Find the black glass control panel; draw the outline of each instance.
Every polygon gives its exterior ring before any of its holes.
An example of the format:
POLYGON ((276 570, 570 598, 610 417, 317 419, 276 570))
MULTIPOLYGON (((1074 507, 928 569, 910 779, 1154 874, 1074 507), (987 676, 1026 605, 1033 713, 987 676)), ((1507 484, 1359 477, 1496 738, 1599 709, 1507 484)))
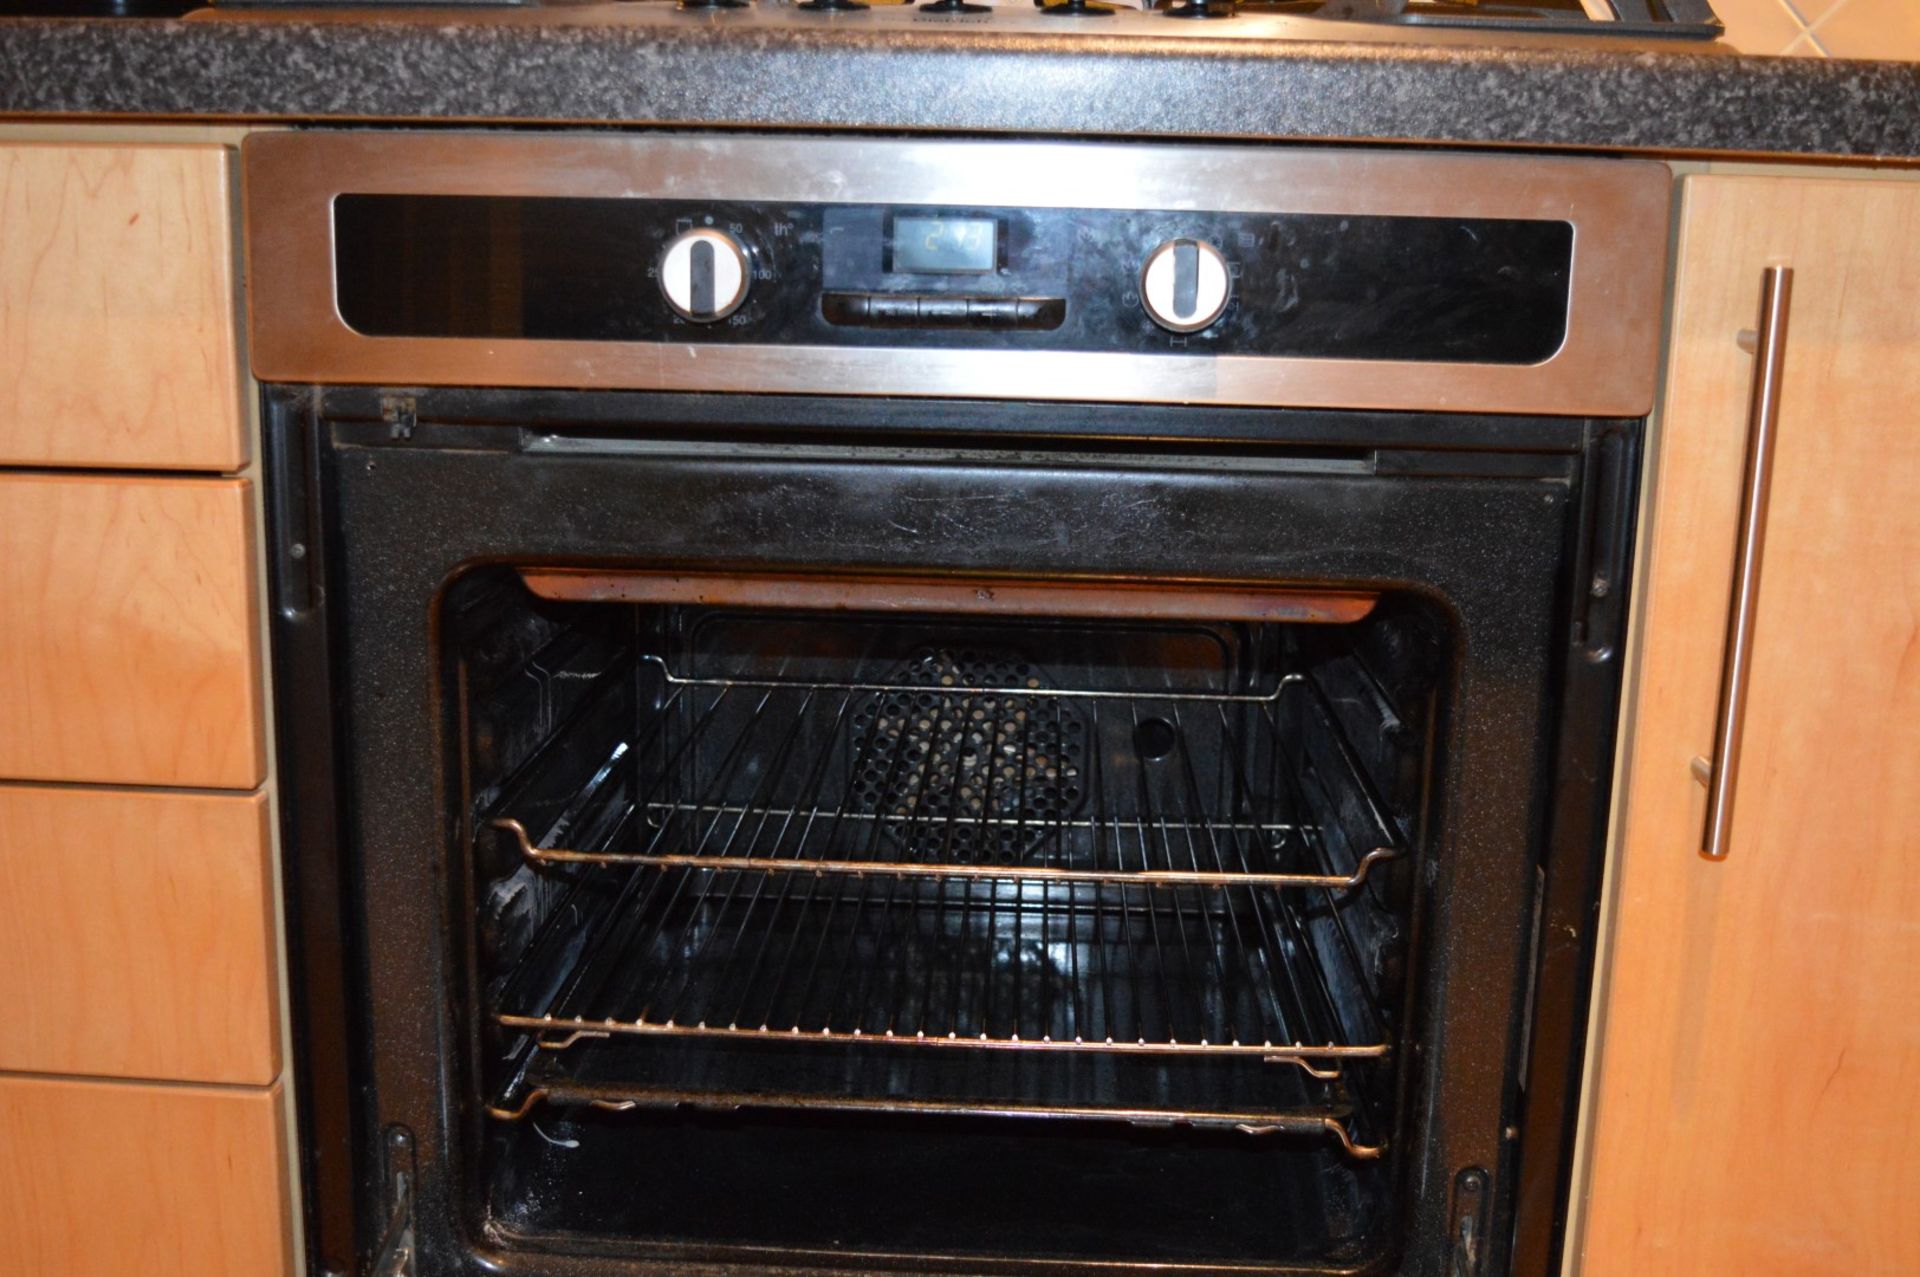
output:
POLYGON ((1271 213, 690 202, 642 199, 344 194, 334 202, 336 298, 344 322, 367 336, 1081 351, 1529 364, 1550 358, 1565 338, 1574 231, 1566 221, 1271 213), (1176 332, 1156 319, 1142 269, 1159 245, 1196 241, 1213 246, 1225 263, 1229 293, 1219 316, 1200 331, 1176 332), (690 268, 698 277, 697 297, 741 279, 745 294, 721 316, 669 296, 690 268), (701 231, 689 267, 675 264, 674 245, 701 231))

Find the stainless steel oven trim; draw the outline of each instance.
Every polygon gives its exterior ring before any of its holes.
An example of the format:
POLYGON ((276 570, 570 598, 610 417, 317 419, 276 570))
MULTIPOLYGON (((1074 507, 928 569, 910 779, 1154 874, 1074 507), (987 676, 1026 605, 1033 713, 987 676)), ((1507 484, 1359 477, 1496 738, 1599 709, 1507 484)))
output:
POLYGON ((1601 159, 1216 146, 783 137, 609 136, 342 132, 258 134, 243 149, 252 366, 265 382, 644 389, 760 393, 824 393, 1642 417, 1652 408, 1672 177, 1663 163, 1601 159), (1551 358, 1530 366, 1100 353, 366 337, 347 327, 334 305, 331 201, 340 193, 481 194, 1295 212, 1560 219, 1573 223, 1575 248, 1566 340, 1551 358))

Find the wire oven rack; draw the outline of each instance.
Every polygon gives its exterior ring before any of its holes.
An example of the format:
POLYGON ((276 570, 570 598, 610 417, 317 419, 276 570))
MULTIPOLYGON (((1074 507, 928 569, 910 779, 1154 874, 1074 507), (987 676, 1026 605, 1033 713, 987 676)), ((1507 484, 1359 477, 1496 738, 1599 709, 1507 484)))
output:
MULTIPOLYGON (((535 1098, 625 1107, 665 1101, 746 1104, 750 1090, 718 1091, 712 1078, 665 1092, 601 1085, 555 1070, 549 1058, 585 1042, 624 1040, 897 1050, 1131 1057, 1160 1080, 1190 1061, 1292 1064, 1314 1082, 1337 1083, 1344 1064, 1384 1058, 1386 1044, 1341 1045, 1331 999, 1299 916, 1273 888, 926 880, 892 875, 798 874, 643 866, 596 912, 583 909, 582 953, 542 1011, 510 989, 497 1021, 531 1036, 533 1068, 495 1105, 496 1117, 517 1115, 535 1098)), ((1325 1110, 1352 1104, 1331 1092, 1304 1114, 1293 1091, 1273 1084, 1248 1097, 1184 1073, 1151 1090, 1155 1103, 1117 1104, 1113 1087, 1092 1087, 1097 1099, 1074 1103, 1071 1087, 1036 1100, 1019 1088, 999 1094, 966 1089, 972 1072, 936 1095, 916 1085, 914 1102, 842 1075, 816 1095, 792 1089, 757 1101, 857 1109, 985 1112, 1226 1125, 1262 1131, 1336 1130, 1342 1142, 1360 1148, 1325 1110)))
POLYGON ((1385 1060, 1390 1034, 1370 1007, 1360 1036, 1326 964, 1359 962, 1336 911, 1311 924, 1304 897, 1358 891, 1375 865, 1402 855, 1400 836, 1362 774, 1330 704, 1310 678, 1291 674, 1263 693, 1063 690, 1025 683, 825 683, 681 677, 650 657, 666 687, 649 739, 619 741, 548 830, 582 846, 538 846, 521 820, 501 815, 488 828, 535 868, 575 875, 566 896, 499 992, 496 1023, 524 1037, 517 1066, 490 1111, 516 1118, 538 1100, 612 1107, 769 1104, 1229 1125, 1247 1131, 1330 1132, 1356 1157, 1381 1151, 1355 1133, 1356 1103, 1342 1070, 1385 1060), (1345 851, 1303 812, 1302 769, 1281 738, 1285 699, 1320 721, 1370 820, 1371 845, 1345 851), (725 1042, 846 1057, 827 1085, 768 1090, 761 1072, 727 1080, 725 1042), (981 1055, 1018 1056, 1017 1070, 1069 1070, 985 1087, 981 1055), (953 1056, 955 1069, 900 1084, 898 1057, 953 1056), (676 1046, 692 1054, 650 1058, 640 1070, 609 1065, 621 1052, 676 1046), (1253 1070, 1231 1086, 1196 1069, 1253 1070), (709 1063, 675 1085, 668 1079, 692 1057, 709 1063), (614 1044, 569 1067, 579 1043, 614 1044), (1294 790, 1290 804, 1255 799, 1294 790))
POLYGON ((1385 1150, 1366 1136, 1371 1124, 1341 1079, 1317 1079, 1303 1073, 1206 1056, 1144 1061, 1137 1057, 999 1053, 982 1060, 957 1053, 921 1052, 874 1042, 857 1050, 823 1050, 816 1045, 775 1044, 752 1052, 656 1048, 656 1043, 630 1041, 602 1045, 592 1052, 530 1051, 488 1112, 495 1120, 521 1121, 542 1104, 619 1112, 771 1108, 919 1117, 983 1117, 1061 1121, 1090 1120, 1156 1129, 1181 1128, 1333 1138, 1354 1158, 1371 1161, 1385 1150))
MULTIPOLYGON (((633 808, 648 828, 637 849, 581 849, 537 845, 522 822, 508 815, 490 822, 529 860, 554 864, 645 865, 1067 881, 1354 888, 1380 863, 1400 855, 1399 837, 1364 778, 1321 690, 1302 674, 1285 675, 1269 692, 1253 694, 1055 689, 1038 686, 956 686, 686 678, 651 656, 670 690, 654 733, 663 734, 672 707, 696 688, 713 693, 658 769, 663 777, 723 732, 724 761, 687 801, 643 800, 633 808), (1283 749, 1269 749, 1267 784, 1248 774, 1250 736, 1279 737, 1275 708, 1287 695, 1297 695, 1331 727, 1343 761, 1365 798, 1380 841, 1345 866, 1332 866, 1313 830, 1253 813, 1255 793, 1278 794, 1297 779, 1283 749), (1124 753, 1139 774, 1112 776, 1111 750, 1097 747, 1117 730, 1142 743, 1124 753), (1202 777, 1191 742, 1205 732, 1226 764, 1219 777, 1202 777), (744 798, 718 798, 743 771, 749 759, 760 767, 744 798), (830 723, 830 741, 804 741, 800 726, 811 719, 830 723), (1149 760, 1172 759, 1172 784, 1148 781, 1149 760), (835 754, 850 754, 852 784, 835 775, 835 754), (1070 813, 1060 796, 1082 799, 1083 816, 1070 813), (979 856, 984 841, 998 854, 979 856)), ((589 825, 585 812, 604 800, 599 787, 618 776, 622 741, 557 829, 589 825)))

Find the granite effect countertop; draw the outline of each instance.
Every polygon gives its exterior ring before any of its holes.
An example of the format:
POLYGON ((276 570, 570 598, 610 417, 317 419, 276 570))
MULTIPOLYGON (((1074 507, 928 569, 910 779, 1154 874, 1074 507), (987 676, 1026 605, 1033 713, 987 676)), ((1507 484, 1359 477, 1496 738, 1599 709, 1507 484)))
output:
POLYGON ((201 120, 531 123, 925 130, 966 133, 1408 142, 1709 155, 1780 155, 1897 161, 1920 160, 1920 64, 1743 57, 1710 45, 1447 33, 1392 34, 1299 19, 1236 18, 1237 28, 1124 14, 1094 39, 1026 12, 1001 12, 986 20, 933 22, 909 9, 821 17, 768 6, 740 13, 682 14, 666 3, 532 9, 203 11, 183 19, 0 19, 0 116, 192 118, 201 120))

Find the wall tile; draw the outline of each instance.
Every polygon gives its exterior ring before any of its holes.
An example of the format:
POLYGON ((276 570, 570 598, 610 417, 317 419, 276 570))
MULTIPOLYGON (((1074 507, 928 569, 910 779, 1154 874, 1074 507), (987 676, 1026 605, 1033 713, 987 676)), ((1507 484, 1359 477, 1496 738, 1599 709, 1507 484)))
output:
POLYGON ((1805 27, 1783 0, 1712 0, 1715 11, 1726 26, 1725 42, 1741 52, 1753 54, 1780 54, 1805 34, 1805 27))
POLYGON ((1828 13, 1813 29, 1815 37, 1831 56, 1842 57, 1920 61, 1920 4, 1913 0, 1837 0, 1828 13))

